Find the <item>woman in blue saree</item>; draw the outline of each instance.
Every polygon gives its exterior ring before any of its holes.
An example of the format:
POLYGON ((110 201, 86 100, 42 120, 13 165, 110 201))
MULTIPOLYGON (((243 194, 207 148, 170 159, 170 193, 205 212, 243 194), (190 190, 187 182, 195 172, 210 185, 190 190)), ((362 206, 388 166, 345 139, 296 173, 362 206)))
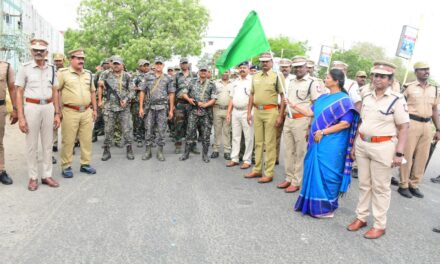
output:
POLYGON ((304 162, 304 170, 303 181, 300 194, 294 208, 302 213, 321 218, 329 217, 333 217, 335 211, 338 207, 338 198, 340 193, 345 193, 351 180, 351 165, 352 161, 349 154, 351 150, 357 126, 358 115, 352 102, 347 93, 343 87, 345 78, 344 73, 340 70, 334 69, 330 71, 325 80, 326 87, 330 89, 330 93, 322 95, 315 101, 311 109, 307 109, 298 105, 291 104, 287 99, 286 102, 291 107, 307 116, 313 117, 309 133, 308 142, 308 148, 304 162))

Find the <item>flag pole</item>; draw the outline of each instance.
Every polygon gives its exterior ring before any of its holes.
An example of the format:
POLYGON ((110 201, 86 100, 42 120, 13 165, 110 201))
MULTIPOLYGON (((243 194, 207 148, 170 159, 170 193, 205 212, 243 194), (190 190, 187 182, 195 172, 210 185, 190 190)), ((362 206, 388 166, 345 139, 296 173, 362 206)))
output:
MULTIPOLYGON (((286 91, 284 86, 284 82, 283 81, 280 81, 281 86, 283 94, 286 96, 286 91)), ((288 111, 289 118, 292 118, 292 113, 290 108, 288 104, 286 104, 286 107, 288 111)), ((277 68, 276 70, 277 78, 280 78, 278 79, 282 80, 279 75, 279 72, 277 68)), ((270 53, 272 61, 272 62, 274 61, 273 56, 273 54, 271 50, 270 49, 270 53)), ((284 103, 286 102, 282 102, 280 103, 284 103)))

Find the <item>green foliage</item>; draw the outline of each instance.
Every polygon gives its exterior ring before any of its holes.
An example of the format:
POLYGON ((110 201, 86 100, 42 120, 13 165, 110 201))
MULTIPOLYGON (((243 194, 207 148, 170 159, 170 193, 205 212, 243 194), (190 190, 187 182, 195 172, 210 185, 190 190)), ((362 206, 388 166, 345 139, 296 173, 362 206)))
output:
POLYGON ((133 0, 82 0, 78 11, 80 26, 80 30, 67 30, 65 36, 65 47, 66 51, 74 48, 81 47, 85 49, 88 68, 93 67, 99 64, 101 60, 112 55, 121 55, 128 69, 135 69, 137 60, 143 58, 153 60, 155 56, 161 56, 168 60, 173 55, 179 54, 183 56, 199 55, 202 48, 202 37, 206 30, 209 17, 207 9, 199 4, 199 0, 149 0, 145 1, 133 0))
MULTIPOLYGON (((291 41, 288 37, 284 36, 279 36, 275 38, 268 38, 269 43, 272 51, 274 53, 274 57, 279 57, 291 59, 293 57, 299 55, 304 55, 310 49, 307 42, 295 41, 291 41)), ((258 57, 252 58, 252 64, 259 64, 258 57)))

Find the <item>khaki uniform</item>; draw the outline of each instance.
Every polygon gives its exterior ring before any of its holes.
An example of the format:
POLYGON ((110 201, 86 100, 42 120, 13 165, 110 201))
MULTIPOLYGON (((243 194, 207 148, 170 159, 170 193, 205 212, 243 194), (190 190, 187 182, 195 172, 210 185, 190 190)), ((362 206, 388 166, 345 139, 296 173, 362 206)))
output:
MULTIPOLYGON (((306 117, 295 110, 291 109, 292 114, 291 118, 287 115, 284 125, 283 133, 284 137, 285 155, 284 154, 286 180, 295 186, 301 186, 303 174, 303 167, 304 159, 307 147, 307 143, 306 139, 310 118, 306 117)), ((311 106, 312 101, 316 100, 323 91, 319 82, 314 80, 308 74, 300 79, 293 78, 287 91, 287 96, 290 102, 294 104, 299 104, 303 107, 308 108, 311 106)))
POLYGON ((359 128, 359 133, 366 138, 377 136, 393 136, 392 140, 377 143, 365 141, 358 136, 355 143, 355 153, 358 166, 359 188, 359 199, 356 211, 357 218, 365 223, 369 213, 370 202, 372 204, 372 211, 374 218, 374 227, 378 229, 385 229, 387 220, 387 212, 389 208, 391 196, 390 182, 392 175, 392 161, 395 154, 395 149, 397 142, 397 126, 409 122, 409 117, 405 100, 401 94, 393 92, 389 86, 382 97, 378 98, 374 90, 363 97, 362 103, 361 116, 362 122, 359 128))
POLYGON ((243 162, 250 165, 252 160, 252 154, 254 142, 254 131, 253 127, 248 124, 247 119, 247 109, 249 101, 249 97, 251 90, 252 83, 252 79, 249 74, 245 79, 241 79, 241 77, 234 81, 232 87, 230 95, 233 104, 233 108, 231 116, 232 132, 232 145, 231 160, 238 163, 241 143, 242 133, 244 134, 245 148, 243 158, 243 162))
MULTIPOLYGON (((283 132, 285 117, 282 123, 281 123, 279 127, 276 128, 277 132, 276 137, 276 148, 277 146, 276 152, 277 154, 276 159, 276 163, 280 162, 279 161, 280 149, 281 143, 281 139, 283 132)), ((284 89, 287 90, 290 84, 291 80, 295 79, 295 75, 291 74, 290 74, 286 77, 285 78, 284 89)), ((278 102, 280 108, 282 102, 280 102, 280 96, 278 96, 278 102)))
POLYGON ((406 98, 408 103, 408 109, 410 116, 410 125, 408 139, 405 149, 404 154, 408 161, 407 164, 401 165, 400 184, 400 188, 416 188, 422 179, 425 171, 425 167, 429 156, 430 145, 433 137, 432 132, 432 126, 430 120, 432 116, 432 108, 440 103, 440 92, 438 88, 430 84, 429 84, 424 89, 417 80, 413 82, 405 85, 403 94, 406 98), (421 117, 427 121, 413 120, 421 117))
POLYGON ((26 136, 27 157, 28 171, 29 179, 37 180, 39 174, 43 178, 52 177, 52 153, 53 133, 54 111, 53 103, 49 103, 43 100, 52 100, 52 89, 58 86, 58 81, 55 74, 55 67, 46 63, 41 69, 34 60, 24 64, 19 70, 16 78, 15 85, 24 89, 24 114, 29 130, 26 136), (38 171, 38 164, 37 155, 39 139, 41 137, 42 149, 42 164, 43 170, 41 174, 38 171), (41 100, 40 104, 26 102, 26 98, 41 100))
POLYGON ((269 177, 273 177, 276 158, 276 120, 279 114, 278 107, 274 107, 269 109, 262 109, 264 106, 278 106, 278 94, 282 93, 280 83, 285 79, 270 69, 267 73, 261 72, 256 73, 253 77, 251 92, 254 98, 254 114, 253 121, 255 136, 255 159, 256 163, 253 171, 257 173, 262 173, 263 157, 263 145, 265 146, 266 154, 265 171, 264 176, 269 177))
POLYGON ((62 100, 63 110, 62 108, 63 118, 61 128, 62 141, 61 156, 61 168, 65 169, 71 166, 72 160, 72 150, 74 146, 77 134, 79 138, 81 155, 80 160, 80 165, 90 165, 92 152, 92 142, 93 122, 91 104, 91 93, 96 91, 93 81, 91 72, 87 70, 83 70, 79 75, 72 67, 64 68, 59 70, 57 75, 59 84, 59 90, 62 95, 62 100), (79 111, 68 106, 79 107, 79 111))
POLYGON ((0 106, 0 172, 4 171, 5 170, 5 166, 4 151, 3 141, 5 130, 6 117, 7 113, 6 104, 6 97, 8 86, 8 80, 13 77, 10 76, 11 71, 9 68, 10 67, 8 63, 3 61, 0 61, 0 101, 2 101, 2 104, 0 106))
POLYGON ((223 139, 224 153, 231 153, 231 124, 226 123, 227 112, 230 96, 232 85, 232 83, 229 79, 225 85, 221 79, 215 83, 216 87, 217 97, 216 103, 213 108, 213 114, 214 136, 215 140, 213 146, 213 152, 218 152, 223 139))

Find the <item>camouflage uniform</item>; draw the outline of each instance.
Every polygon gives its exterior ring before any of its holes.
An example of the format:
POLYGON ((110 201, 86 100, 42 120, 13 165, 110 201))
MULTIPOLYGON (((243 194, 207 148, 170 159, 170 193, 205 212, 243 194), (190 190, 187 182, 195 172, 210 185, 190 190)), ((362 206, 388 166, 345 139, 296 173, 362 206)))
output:
POLYGON ((186 133, 188 116, 189 112, 192 108, 192 107, 187 101, 182 98, 183 91, 188 88, 188 86, 191 80, 191 74, 189 74, 186 77, 183 72, 178 72, 173 79, 173 85, 176 94, 177 102, 174 112, 174 124, 175 132, 174 134, 175 138, 176 154, 180 153, 180 148, 182 144, 183 139, 186 133))
MULTIPOLYGON (((98 107, 97 112, 97 116, 96 120, 94 124, 93 133, 93 137, 96 137, 100 135, 104 135, 104 121, 103 117, 102 108, 98 107)), ((103 71, 98 71, 95 75, 94 81, 95 87, 98 87, 98 83, 100 76, 101 75, 103 71)), ((98 93, 96 93, 96 99, 98 102, 98 93)))
MULTIPOLYGON (((194 106, 191 106, 191 110, 189 111, 188 122, 186 133, 186 142, 185 151, 186 153, 188 148, 189 150, 191 145, 197 141, 197 130, 199 126, 201 129, 201 135, 204 156, 207 155, 210 143, 210 137, 212 125, 213 118, 212 107, 206 108, 202 108, 194 106)), ((215 84, 208 79, 201 83, 199 78, 192 80, 188 87, 183 90, 182 93, 187 93, 189 97, 193 99, 198 102, 207 102, 212 99, 216 99, 216 91, 215 84)))
POLYGON ((141 86, 147 96, 147 103, 145 108, 148 113, 144 118, 146 135, 145 133, 145 143, 147 147, 151 147, 153 145, 154 137, 154 128, 156 124, 158 128, 157 142, 158 146, 163 147, 165 144, 165 136, 167 125, 167 116, 168 94, 176 92, 172 84, 172 80, 167 74, 163 74, 158 78, 152 73, 146 75, 145 79, 141 86))
POLYGON ((103 112, 105 123, 105 134, 104 147, 111 147, 115 129, 115 124, 118 119, 120 122, 124 139, 124 145, 131 145, 133 140, 132 129, 132 119, 130 111, 130 103, 135 95, 133 87, 130 83, 130 76, 127 72, 122 72, 120 77, 115 75, 111 69, 102 73, 99 79, 101 81, 106 81, 118 94, 121 100, 127 100, 127 107, 122 108, 119 101, 115 95, 106 88, 104 94, 106 98, 103 112))
POLYGON ((135 89, 136 94, 132 101, 131 107, 131 111, 133 120, 133 130, 134 140, 139 143, 142 142, 145 138, 145 132, 144 121, 139 115, 139 95, 142 84, 148 73, 145 73, 138 71, 134 74, 133 74, 131 82, 135 89), (137 89, 135 88, 138 87, 137 89))

